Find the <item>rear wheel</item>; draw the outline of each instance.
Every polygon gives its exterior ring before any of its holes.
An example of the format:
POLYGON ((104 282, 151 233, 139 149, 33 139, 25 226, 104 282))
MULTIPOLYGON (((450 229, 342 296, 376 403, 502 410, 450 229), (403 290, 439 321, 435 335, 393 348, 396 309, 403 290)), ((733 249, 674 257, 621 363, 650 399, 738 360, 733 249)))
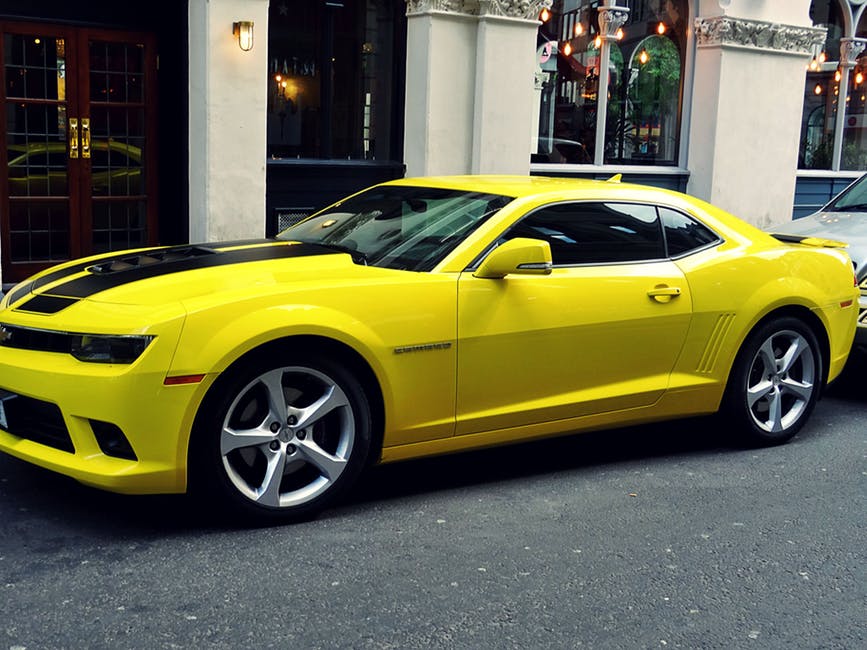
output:
POLYGON ((250 362, 227 378, 205 402, 199 415, 190 464, 200 469, 193 478, 198 479, 199 494, 210 501, 226 502, 239 514, 261 520, 288 521, 312 516, 322 509, 355 480, 364 465, 370 447, 371 429, 370 409, 364 391, 351 373, 334 361, 289 354, 286 359, 267 361, 262 357, 250 362))
POLYGON ((749 444, 758 445, 780 444, 792 438, 806 422, 818 398, 823 378, 822 359, 818 342, 812 330, 800 320, 792 317, 782 317, 763 324, 747 338, 735 362, 727 388, 725 410, 732 424, 736 426, 741 438, 749 444))

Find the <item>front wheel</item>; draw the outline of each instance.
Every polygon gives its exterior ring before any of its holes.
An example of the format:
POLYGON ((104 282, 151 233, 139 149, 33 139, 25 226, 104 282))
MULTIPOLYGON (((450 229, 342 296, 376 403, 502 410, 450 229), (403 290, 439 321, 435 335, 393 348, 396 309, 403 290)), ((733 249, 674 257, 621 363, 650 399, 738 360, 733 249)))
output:
POLYGON ((751 445, 770 445, 784 443, 793 437, 806 422, 818 398, 823 379, 822 359, 818 342, 813 331, 800 320, 792 317, 784 317, 769 321, 752 332, 745 342, 733 366, 726 392, 724 408, 730 422, 737 428, 742 440, 751 445))
POLYGON ((219 507, 224 501, 239 515, 259 520, 288 521, 309 517, 319 512, 356 478, 365 464, 371 441, 371 414, 364 391, 351 373, 334 361, 290 354, 280 360, 260 358, 250 361, 227 378, 204 403, 198 417, 190 459, 198 494, 219 507))

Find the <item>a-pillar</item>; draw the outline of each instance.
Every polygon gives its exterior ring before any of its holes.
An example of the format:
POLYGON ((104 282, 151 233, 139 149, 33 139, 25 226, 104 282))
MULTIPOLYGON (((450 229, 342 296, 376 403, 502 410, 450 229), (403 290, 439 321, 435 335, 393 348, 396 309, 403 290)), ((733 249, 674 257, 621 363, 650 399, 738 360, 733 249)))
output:
POLYGON ((785 3, 757 3, 752 0, 704 0, 696 3, 699 13, 695 20, 696 56, 689 142, 689 166, 691 173, 686 191, 721 207, 761 227, 790 220, 794 194, 806 68, 813 48, 824 41, 825 29, 813 28, 808 13, 811 0, 790 0, 785 3))
POLYGON ((267 86, 263 76, 267 69, 268 31, 268 0, 189 0, 189 170, 190 242, 203 242, 264 236, 267 86), (241 49, 238 36, 233 34, 233 23, 241 21, 253 21, 253 46, 248 52, 241 49))

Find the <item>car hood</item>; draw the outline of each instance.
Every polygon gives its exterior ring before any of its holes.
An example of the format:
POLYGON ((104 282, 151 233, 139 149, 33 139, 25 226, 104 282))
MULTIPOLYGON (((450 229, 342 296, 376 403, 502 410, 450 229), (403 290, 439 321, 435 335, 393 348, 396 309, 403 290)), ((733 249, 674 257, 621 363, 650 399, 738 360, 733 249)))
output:
POLYGON ((847 252, 855 263, 859 271, 863 271, 867 255, 867 213, 861 212, 818 212, 811 215, 769 228, 773 232, 823 238, 842 241, 848 244, 847 252))
POLYGON ((10 292, 8 306, 21 311, 45 314, 59 313, 83 301, 127 305, 161 305, 206 299, 220 301, 223 294, 235 292, 255 292, 279 284, 321 286, 323 282, 346 282, 358 277, 389 273, 388 270, 355 264, 350 255, 320 245, 269 240, 251 241, 146 249, 84 259, 52 269, 16 287, 10 292))

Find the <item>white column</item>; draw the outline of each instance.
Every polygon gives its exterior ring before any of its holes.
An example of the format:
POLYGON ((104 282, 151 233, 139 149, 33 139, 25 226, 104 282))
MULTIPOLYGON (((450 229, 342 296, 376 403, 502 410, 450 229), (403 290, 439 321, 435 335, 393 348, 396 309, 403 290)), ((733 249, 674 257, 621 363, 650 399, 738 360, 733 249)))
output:
POLYGON ((502 3, 481 0, 479 9, 473 123, 472 173, 481 174, 529 174, 531 139, 524 135, 538 110, 538 98, 535 91, 536 43, 539 23, 537 19, 539 8, 521 9, 519 2, 507 12, 502 3))
POLYGON ((203 242, 264 236, 268 25, 268 0, 189 0, 189 109, 190 113, 189 166, 190 242, 203 242), (254 42, 251 51, 242 51, 232 31, 233 22, 254 21, 254 42))
POLYGON ((477 173, 528 173, 532 139, 527 134, 538 106, 538 95, 534 89, 536 41, 539 13, 552 0, 407 0, 407 60, 404 158, 408 176, 477 173))
POLYGON ((808 16, 810 0, 792 0, 775 4, 777 19, 783 14, 795 24, 765 21, 768 3, 757 3, 746 0, 705 0, 700 6, 713 14, 695 20, 696 50, 689 144, 688 165, 691 173, 687 191, 721 207, 761 227, 790 220, 794 194, 806 68, 812 44, 824 41, 824 29, 812 28, 808 16))
POLYGON ((404 159, 408 176, 415 176, 469 173, 471 168, 475 67, 476 21, 474 17, 456 10, 457 3, 446 1, 428 0, 424 2, 408 2, 404 159))

